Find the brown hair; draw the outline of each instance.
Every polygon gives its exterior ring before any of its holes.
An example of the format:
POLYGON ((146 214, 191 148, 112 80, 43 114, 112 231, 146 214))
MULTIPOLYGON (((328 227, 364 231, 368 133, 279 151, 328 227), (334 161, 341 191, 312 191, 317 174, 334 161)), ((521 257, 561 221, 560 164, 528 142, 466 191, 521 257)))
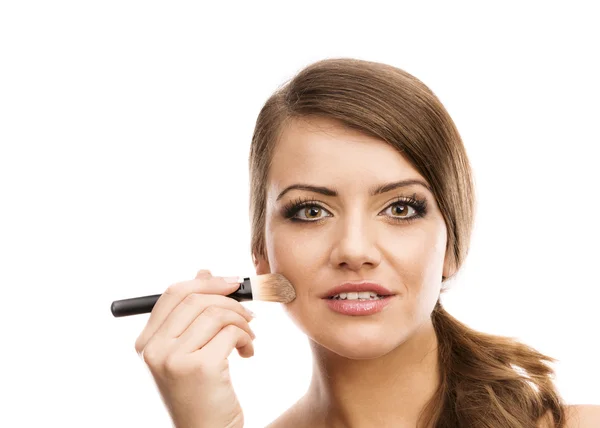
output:
MULTIPOLYGON (((347 58, 334 58, 318 61, 303 69, 291 80, 275 91, 262 108, 257 119, 249 156, 250 188, 251 249, 254 260, 258 256, 267 258, 265 246, 265 221, 267 180, 272 154, 283 128, 290 119, 317 116, 337 120, 346 126, 382 140, 398 150, 429 183, 447 226, 447 254, 456 270, 462 265, 467 255, 475 214, 474 185, 470 165, 460 136, 450 116, 439 100, 425 84, 405 71, 386 64, 347 58)), ((557 361, 511 338, 487 334, 473 330, 446 312, 439 299, 431 315, 438 340, 439 365, 441 384, 421 415, 422 427, 468 427, 511 428, 537 427, 544 417, 554 427, 564 427, 565 407, 551 379, 555 374, 547 363, 557 361)))

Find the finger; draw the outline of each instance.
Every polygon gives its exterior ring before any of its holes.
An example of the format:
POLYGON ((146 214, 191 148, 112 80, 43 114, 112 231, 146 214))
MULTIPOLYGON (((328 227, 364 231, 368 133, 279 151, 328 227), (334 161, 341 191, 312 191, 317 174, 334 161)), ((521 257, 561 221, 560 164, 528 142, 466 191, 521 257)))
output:
POLYGON ((196 275, 195 279, 206 278, 207 278, 213 275, 211 273, 209 270, 199 270, 196 275))
POLYGON ((227 325, 211 340, 204 346, 190 355, 202 361, 210 361, 219 362, 228 358, 234 348, 237 348, 240 355, 245 358, 250 357, 254 354, 254 349, 251 337, 244 331, 234 325, 227 325))
POLYGON ((188 354, 193 352, 205 346, 211 340, 225 327, 229 325, 234 325, 248 334, 253 339, 255 335, 245 318, 236 312, 217 306, 208 306, 189 326, 175 341, 173 346, 177 348, 177 352, 188 354))
MULTIPOLYGON (((160 331, 150 338, 140 355, 145 362, 151 367, 158 367, 170 359, 181 360, 177 357, 188 355, 206 345, 225 327, 229 325, 234 325, 248 334, 252 340, 256 337, 245 318, 233 311, 216 306, 208 306, 193 322, 186 324, 187 328, 179 338, 168 336, 160 331)), ((237 349, 241 357, 249 357, 253 355, 253 345, 249 349, 237 349)))
POLYGON ((136 341, 135 347, 137 352, 141 353, 147 342, 163 323, 171 312, 183 301, 186 296, 192 293, 198 293, 224 295, 225 296, 234 292, 239 288, 239 284, 232 283, 228 283, 221 277, 212 277, 204 279, 198 279, 180 282, 170 286, 166 290, 159 298, 153 308, 149 318, 143 330, 136 341))
MULTIPOLYGON (((242 304, 233 299, 223 296, 192 293, 186 296, 182 302, 171 312, 165 321, 159 328, 154 335, 158 338, 178 339, 190 326, 207 308, 214 307, 218 307, 228 311, 237 313, 246 323, 253 319, 242 304)), ((213 314, 210 311, 208 315, 213 314)))

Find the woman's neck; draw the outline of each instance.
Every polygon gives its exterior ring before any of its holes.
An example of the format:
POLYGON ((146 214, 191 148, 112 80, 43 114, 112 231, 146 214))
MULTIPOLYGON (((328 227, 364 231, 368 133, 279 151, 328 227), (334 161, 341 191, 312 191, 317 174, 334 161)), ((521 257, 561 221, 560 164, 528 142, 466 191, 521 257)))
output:
POLYGON ((301 402, 312 418, 313 426, 343 427, 347 428, 380 427, 415 427, 420 413, 439 386, 437 340, 433 326, 429 319, 404 343, 384 356, 375 359, 363 360, 354 360, 342 357, 311 341, 314 359, 312 382, 301 402))

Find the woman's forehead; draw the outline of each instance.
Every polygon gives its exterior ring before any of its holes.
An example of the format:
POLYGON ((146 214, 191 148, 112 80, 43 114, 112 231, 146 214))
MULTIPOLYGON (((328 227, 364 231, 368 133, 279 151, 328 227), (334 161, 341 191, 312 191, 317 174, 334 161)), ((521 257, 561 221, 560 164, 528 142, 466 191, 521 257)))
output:
POLYGON ((416 170, 394 147, 382 140, 342 126, 334 122, 321 120, 317 123, 294 122, 285 128, 274 150, 269 177, 273 182, 277 182, 306 181, 338 181, 354 177, 361 177, 370 182, 420 177, 416 170))

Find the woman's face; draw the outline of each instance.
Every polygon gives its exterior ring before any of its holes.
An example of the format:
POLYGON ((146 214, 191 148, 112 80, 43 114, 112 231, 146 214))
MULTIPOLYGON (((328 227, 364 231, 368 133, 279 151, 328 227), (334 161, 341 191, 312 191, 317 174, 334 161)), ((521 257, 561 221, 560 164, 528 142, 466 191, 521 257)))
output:
POLYGON ((346 128, 332 120, 311 118, 291 121, 276 148, 269 173, 266 212, 266 246, 268 259, 257 259, 257 274, 275 272, 283 274, 295 287, 297 298, 284 307, 297 326, 314 341, 339 355, 357 359, 374 358, 386 354, 403 343, 421 325, 428 320, 440 293, 442 275, 448 276, 450 272, 445 268, 446 227, 433 195, 425 186, 414 184, 373 195, 369 191, 383 185, 409 179, 425 180, 394 148, 380 140, 346 128), (333 287, 347 281, 376 281, 396 294, 382 311, 371 315, 353 316, 333 312, 321 296, 333 287), (299 184, 316 186, 337 192, 337 196, 299 189, 285 190, 290 186, 299 184), (400 200, 413 197, 418 201, 426 201, 426 211, 420 218, 418 206, 400 200), (311 200, 310 205, 298 208, 293 205, 304 200, 311 200))

